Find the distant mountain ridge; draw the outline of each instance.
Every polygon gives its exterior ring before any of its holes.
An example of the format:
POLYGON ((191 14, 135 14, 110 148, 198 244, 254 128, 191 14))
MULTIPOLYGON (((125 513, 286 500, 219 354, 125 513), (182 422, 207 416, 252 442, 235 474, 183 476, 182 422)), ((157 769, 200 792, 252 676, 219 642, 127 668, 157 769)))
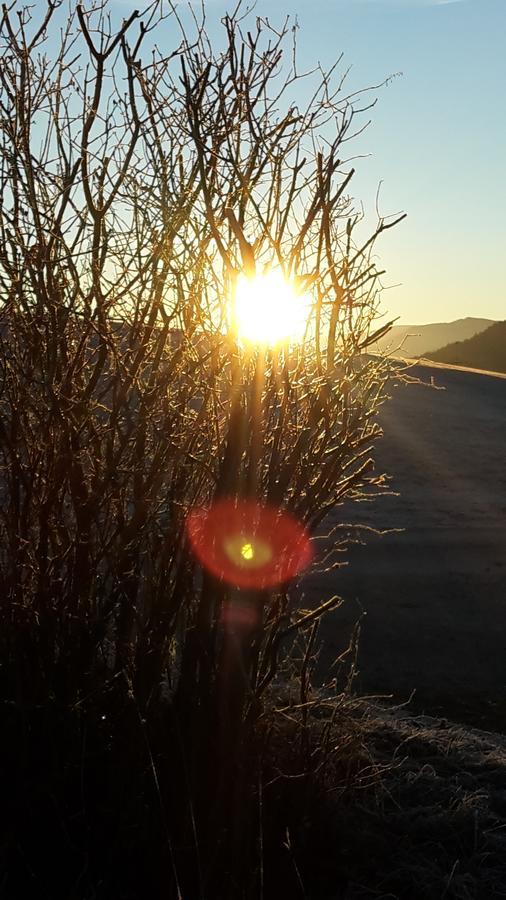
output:
POLYGON ((500 321, 493 324, 485 330, 466 340, 453 342, 434 352, 425 354, 428 358, 438 362, 497 372, 506 373, 506 321, 500 321))
POLYGON ((399 353, 405 356, 412 357, 426 356, 430 353, 436 351, 453 343, 464 341, 484 331, 494 324, 494 320, 482 318, 468 317, 445 323, 434 323, 423 325, 401 325, 393 326, 389 333, 376 344, 375 348, 382 352, 399 353))

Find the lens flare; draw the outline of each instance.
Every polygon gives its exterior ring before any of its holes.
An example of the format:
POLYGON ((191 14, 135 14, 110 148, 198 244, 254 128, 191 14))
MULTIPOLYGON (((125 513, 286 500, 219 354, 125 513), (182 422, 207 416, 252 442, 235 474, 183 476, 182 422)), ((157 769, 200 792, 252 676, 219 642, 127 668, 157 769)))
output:
POLYGON ((272 557, 272 550, 270 546, 257 535, 251 534, 247 536, 239 534, 224 538, 224 548, 230 560, 235 564, 239 566, 251 568, 258 568, 264 565, 270 561, 272 557))
POLYGON ((260 619, 260 608, 253 604, 243 605, 235 601, 222 604, 220 620, 226 631, 235 632, 242 630, 248 631, 258 626, 260 619))
POLYGON ((266 588, 279 584, 295 576, 309 564, 313 555, 309 537, 303 527, 290 515, 275 508, 250 500, 225 499, 216 502, 210 509, 196 509, 191 511, 187 518, 187 532, 194 552, 202 565, 217 577, 237 587, 266 588))

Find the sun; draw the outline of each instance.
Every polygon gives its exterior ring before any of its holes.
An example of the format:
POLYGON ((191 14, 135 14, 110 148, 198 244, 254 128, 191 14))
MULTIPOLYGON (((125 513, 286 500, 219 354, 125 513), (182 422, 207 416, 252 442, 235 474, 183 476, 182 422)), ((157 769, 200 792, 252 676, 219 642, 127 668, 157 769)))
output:
POLYGON ((232 316, 239 338, 251 343, 256 343, 274 346, 284 342, 301 340, 304 335, 311 308, 311 298, 306 294, 298 293, 291 282, 287 280, 280 269, 274 269, 250 279, 241 274, 236 286, 232 304, 232 316))

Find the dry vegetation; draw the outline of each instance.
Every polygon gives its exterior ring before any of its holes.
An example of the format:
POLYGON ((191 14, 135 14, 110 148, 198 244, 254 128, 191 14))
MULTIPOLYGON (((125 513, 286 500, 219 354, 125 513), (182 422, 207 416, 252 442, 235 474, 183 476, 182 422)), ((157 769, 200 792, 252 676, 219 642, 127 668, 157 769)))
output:
MULTIPOLYGON (((440 900, 479 900, 506 896, 506 737, 463 727, 442 719, 410 715, 401 707, 386 706, 375 698, 355 699, 343 693, 339 698, 323 692, 309 716, 309 731, 313 748, 319 746, 325 724, 334 721, 333 738, 337 750, 322 780, 311 775, 311 795, 304 794, 304 785, 291 786, 297 811, 291 834, 291 854, 285 845, 287 878, 292 878, 292 896, 354 900, 440 900)), ((281 707, 287 709, 290 693, 285 685, 281 707)), ((296 699, 292 694, 291 717, 295 715, 296 699)), ((284 742, 284 766, 288 752, 284 742)), ((293 725, 283 725, 288 733, 293 725)))
POLYGON ((382 486, 372 467, 371 445, 380 432, 373 417, 385 395, 389 363, 362 355, 373 339, 380 276, 371 257, 376 237, 398 220, 381 219, 369 239, 355 238, 360 219, 347 192, 354 171, 342 159, 368 95, 346 95, 344 82, 320 71, 299 75, 288 23, 279 32, 261 18, 244 23, 240 9, 224 19, 224 50, 215 52, 196 18, 186 31, 176 11, 155 3, 116 27, 101 4, 67 14, 61 4, 49 3, 46 11, 4 6, 1 20, 0 279, 1 370, 0 415, 0 633, 3 799, 0 881, 2 896, 67 898, 210 897, 338 896, 361 854, 355 845, 351 864, 336 859, 323 831, 329 822, 353 830, 357 790, 372 791, 372 814, 378 822, 378 766, 363 746, 367 728, 352 716, 346 692, 336 691, 331 710, 311 695, 311 668, 319 619, 339 598, 324 599, 317 610, 294 609, 290 587, 244 596, 200 570, 185 541, 187 511, 222 497, 255 497, 289 511, 312 530, 336 503, 382 486), (302 346, 271 351, 242 348, 227 325, 227 300, 238 275, 275 262, 314 296, 308 331, 302 346), (254 633, 236 650, 221 618, 225 604, 239 599, 259 612, 254 633), (298 667, 290 669, 299 700, 280 701, 277 689, 285 647, 298 636, 306 644, 298 667), (307 108, 299 109, 294 100, 300 81, 314 86, 307 108), (175 50, 161 54, 152 41, 166 28, 175 50))

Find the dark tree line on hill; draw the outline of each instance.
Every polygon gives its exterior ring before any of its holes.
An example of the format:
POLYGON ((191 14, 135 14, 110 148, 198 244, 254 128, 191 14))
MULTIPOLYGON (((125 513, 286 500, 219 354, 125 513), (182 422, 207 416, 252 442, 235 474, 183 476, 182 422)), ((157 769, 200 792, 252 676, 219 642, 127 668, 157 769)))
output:
POLYGON ((449 344, 434 352, 426 354, 428 358, 438 362, 502 373, 506 372, 506 321, 495 323, 485 330, 464 341, 459 341, 449 344))

